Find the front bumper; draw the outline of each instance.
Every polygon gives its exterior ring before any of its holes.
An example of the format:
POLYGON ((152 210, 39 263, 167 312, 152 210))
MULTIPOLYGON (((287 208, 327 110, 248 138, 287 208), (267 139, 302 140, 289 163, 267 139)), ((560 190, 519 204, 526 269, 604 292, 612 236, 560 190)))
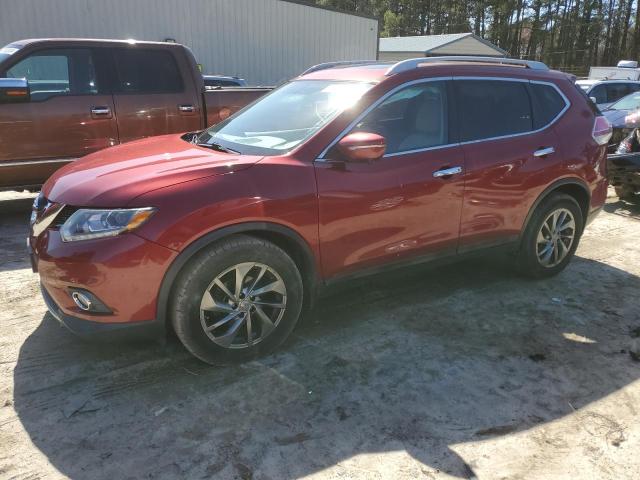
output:
POLYGON ((39 273, 43 297, 53 316, 75 333, 82 336, 118 336, 127 332, 127 336, 141 335, 145 337, 161 334, 164 327, 157 322, 157 298, 164 275, 177 253, 173 251, 130 233, 110 238, 65 243, 61 240, 59 230, 50 228, 37 237, 30 237, 28 243, 33 269, 39 273), (108 307, 99 312, 82 310, 73 300, 72 293, 79 290, 88 291, 108 307))
POLYGON ((55 302, 44 286, 41 283, 41 292, 45 303, 52 316, 65 327, 74 334, 82 338, 89 339, 110 339, 155 339, 160 338, 165 334, 164 325, 162 325, 156 320, 140 322, 118 323, 107 323, 91 321, 66 314, 62 310, 55 302))

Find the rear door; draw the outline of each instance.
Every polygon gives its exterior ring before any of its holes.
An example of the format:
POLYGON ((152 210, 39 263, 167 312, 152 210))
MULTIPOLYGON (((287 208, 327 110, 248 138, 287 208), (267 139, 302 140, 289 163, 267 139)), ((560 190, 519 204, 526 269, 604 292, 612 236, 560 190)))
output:
POLYGON ((203 115, 200 104, 202 92, 196 92, 193 79, 184 77, 181 73, 190 71, 184 59, 175 55, 173 50, 140 46, 113 48, 114 74, 114 101, 117 114, 117 121, 121 143, 144 137, 197 130, 201 128, 203 115))
POLYGON ((517 239, 530 207, 544 188, 562 175, 564 169, 560 142, 551 125, 567 105, 561 95, 551 84, 537 83, 516 79, 502 79, 458 78, 454 80, 460 127, 460 137, 466 160, 465 186, 460 235, 460 252, 508 243, 517 239))
POLYGON ((100 52, 96 49, 84 48, 40 48, 18 59, 1 72, 0 76, 8 78, 27 78, 32 96, 29 103, 6 104, 0 105, 0 172, 0 187, 36 185, 41 184, 56 169, 68 161, 115 144, 118 140, 117 129, 113 113, 113 101, 103 72, 100 52))

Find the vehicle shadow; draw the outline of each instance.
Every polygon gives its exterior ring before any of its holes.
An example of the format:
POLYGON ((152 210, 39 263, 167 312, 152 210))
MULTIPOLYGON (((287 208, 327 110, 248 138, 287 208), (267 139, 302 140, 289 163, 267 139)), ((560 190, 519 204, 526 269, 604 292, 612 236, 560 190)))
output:
POLYGON ((618 200, 614 202, 610 201, 604 205, 604 210, 607 212, 626 217, 640 219, 640 203, 633 203, 618 199, 618 200))
MULTIPOLYGON (((640 278, 597 261, 576 258, 568 270, 556 278, 534 282, 515 277, 505 264, 488 259, 429 269, 418 267, 343 285, 330 292, 278 353, 246 364, 223 368, 209 367, 190 357, 175 340, 164 346, 149 344, 88 344, 72 337, 48 315, 21 348, 14 373, 15 411, 33 443, 63 475, 79 479, 144 478, 296 478, 338 465, 368 453, 406 451, 418 462, 401 464, 404 476, 416 478, 422 464, 461 478, 471 478, 474 469, 454 450, 454 446, 529 429, 569 415, 639 379, 637 366, 621 348, 639 316, 636 299, 640 278)), ((366 478, 374 474, 354 463, 352 474, 366 478)))
POLYGON ((6 199, 0 201, 0 229, 2 234, 0 236, 0 272, 27 268, 31 268, 26 249, 25 242, 29 232, 29 217, 33 200, 32 196, 27 197, 6 199))

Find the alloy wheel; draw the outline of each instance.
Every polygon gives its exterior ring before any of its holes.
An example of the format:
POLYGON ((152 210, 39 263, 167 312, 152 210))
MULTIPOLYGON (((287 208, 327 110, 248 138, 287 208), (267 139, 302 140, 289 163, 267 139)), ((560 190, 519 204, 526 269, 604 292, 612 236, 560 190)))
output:
POLYGON ((200 304, 200 322, 207 336, 215 343, 225 348, 247 348, 259 343, 275 329, 285 313, 287 297, 286 286, 280 275, 273 268, 261 263, 247 262, 234 265, 221 273, 209 284, 202 297, 200 304))
POLYGON ((537 236, 536 245, 536 251, 538 260, 541 265, 548 268, 552 268, 562 262, 569 253, 575 239, 575 220, 573 214, 568 209, 560 208, 551 212, 542 224, 537 236))

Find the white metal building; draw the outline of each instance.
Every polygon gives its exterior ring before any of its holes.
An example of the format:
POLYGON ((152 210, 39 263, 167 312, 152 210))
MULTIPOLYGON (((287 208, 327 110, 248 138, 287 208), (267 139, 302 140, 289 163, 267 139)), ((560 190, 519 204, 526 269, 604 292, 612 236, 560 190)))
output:
POLYGON ((137 39, 155 41, 174 40, 191 48, 204 73, 234 75, 244 78, 251 84, 274 84, 292 77, 311 65, 327 61, 342 60, 376 60, 378 41, 378 23, 376 19, 308 5, 304 2, 288 0, 0 0, 0 47, 18 39, 52 37, 137 39))
POLYGON ((470 33, 415 36, 380 38, 379 49, 379 60, 387 60, 398 61, 410 58, 449 55, 481 55, 502 57, 507 55, 507 52, 480 37, 470 33))

